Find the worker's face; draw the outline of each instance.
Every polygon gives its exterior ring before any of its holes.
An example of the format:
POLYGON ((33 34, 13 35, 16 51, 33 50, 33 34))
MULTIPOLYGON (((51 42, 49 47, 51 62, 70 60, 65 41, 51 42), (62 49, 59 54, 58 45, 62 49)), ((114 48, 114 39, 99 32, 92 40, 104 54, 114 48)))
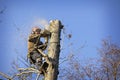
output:
POLYGON ((35 32, 36 34, 40 34, 41 30, 39 29, 38 28, 35 32))

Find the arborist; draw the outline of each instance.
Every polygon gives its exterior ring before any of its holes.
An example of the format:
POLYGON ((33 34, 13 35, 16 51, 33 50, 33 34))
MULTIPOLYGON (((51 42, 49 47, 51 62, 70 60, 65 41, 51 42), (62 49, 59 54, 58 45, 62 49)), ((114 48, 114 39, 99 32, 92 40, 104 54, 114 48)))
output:
POLYGON ((45 30, 42 30, 37 26, 32 28, 32 32, 29 36, 28 41, 28 55, 27 56, 30 62, 30 64, 34 64, 38 70, 43 63, 42 57, 44 56, 37 50, 40 49, 42 51, 46 50, 48 44, 48 40, 50 35, 50 32, 49 31, 44 29, 45 30), (40 40, 41 38, 42 36, 44 39, 44 43, 40 40))

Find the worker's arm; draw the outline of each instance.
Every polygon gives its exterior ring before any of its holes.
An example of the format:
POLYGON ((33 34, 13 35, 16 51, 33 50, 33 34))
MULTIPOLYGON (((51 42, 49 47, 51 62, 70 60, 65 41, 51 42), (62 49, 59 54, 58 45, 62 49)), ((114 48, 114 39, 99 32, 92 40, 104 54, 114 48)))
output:
POLYGON ((45 29, 41 31, 41 37, 44 37, 45 41, 45 43, 48 43, 48 40, 50 36, 50 32, 47 30, 45 29))
POLYGON ((40 34, 41 34, 42 37, 46 37, 50 36, 50 32, 48 30, 44 29, 45 30, 42 30, 40 34))
POLYGON ((35 42, 33 41, 41 35, 39 34, 40 35, 36 34, 31 34, 28 39, 28 41, 33 42, 35 42))

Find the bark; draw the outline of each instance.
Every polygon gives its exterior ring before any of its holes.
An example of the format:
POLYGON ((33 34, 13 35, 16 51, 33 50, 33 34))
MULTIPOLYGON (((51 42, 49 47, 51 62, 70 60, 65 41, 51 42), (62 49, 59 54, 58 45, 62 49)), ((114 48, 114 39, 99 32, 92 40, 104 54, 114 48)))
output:
POLYGON ((48 65, 49 63, 47 70, 47 71, 44 76, 44 80, 57 80, 58 75, 59 71, 58 72, 59 61, 60 47, 60 36, 61 30, 63 26, 62 26, 60 21, 58 20, 54 20, 50 22, 50 26, 49 26, 51 34, 49 45, 48 50, 48 57, 49 61, 48 65))

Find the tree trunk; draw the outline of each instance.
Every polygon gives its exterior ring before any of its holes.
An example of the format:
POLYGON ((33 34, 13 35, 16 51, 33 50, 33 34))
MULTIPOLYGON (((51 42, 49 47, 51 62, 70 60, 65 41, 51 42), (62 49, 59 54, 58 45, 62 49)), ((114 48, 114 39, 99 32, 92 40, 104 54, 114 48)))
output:
POLYGON ((49 63, 47 70, 47 71, 44 76, 44 80, 57 80, 57 78, 59 71, 58 72, 59 61, 60 47, 60 36, 61 30, 63 26, 62 26, 60 21, 58 20, 54 20, 50 22, 50 26, 49 27, 51 34, 49 45, 48 50, 48 57, 49 61, 48 65, 49 63))

